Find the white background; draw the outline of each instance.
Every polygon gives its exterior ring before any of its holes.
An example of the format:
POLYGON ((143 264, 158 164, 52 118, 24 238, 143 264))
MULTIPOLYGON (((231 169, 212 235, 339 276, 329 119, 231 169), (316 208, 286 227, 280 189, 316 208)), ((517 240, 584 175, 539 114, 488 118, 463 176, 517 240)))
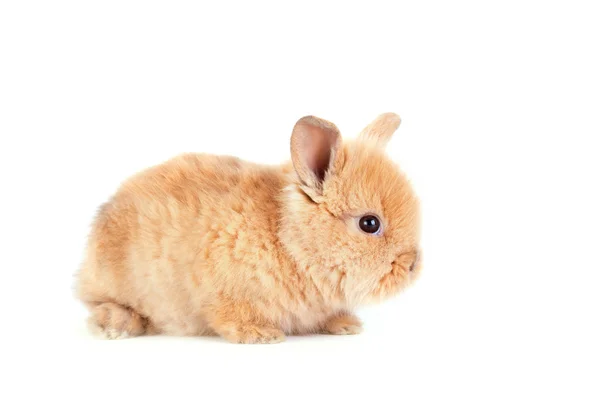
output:
POLYGON ((25 1, 0 2, 1 259, 0 263, 2 398, 25 398, 31 395, 76 395, 80 398, 347 398, 553 398, 600 399, 600 264, 599 161, 600 107, 599 14, 594 1, 524 1, 286 2, 25 1), (134 172, 185 151, 223 153, 269 164, 287 159, 292 125, 303 115, 312 114, 334 121, 346 136, 352 136, 380 112, 397 111, 404 120, 388 151, 411 177, 423 203, 425 266, 420 282, 391 302, 360 311, 366 333, 355 337, 289 338, 286 343, 270 346, 239 346, 204 338, 143 338, 121 341, 99 341, 86 333, 84 309, 73 299, 71 288, 92 216, 122 180, 134 172))

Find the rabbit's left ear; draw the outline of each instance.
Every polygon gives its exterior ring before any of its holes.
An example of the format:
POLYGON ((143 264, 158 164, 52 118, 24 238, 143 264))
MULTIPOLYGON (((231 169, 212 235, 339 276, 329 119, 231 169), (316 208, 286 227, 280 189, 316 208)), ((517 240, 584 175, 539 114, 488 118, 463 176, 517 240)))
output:
POLYGON ((337 127, 333 123, 314 116, 306 116, 297 121, 294 127, 291 139, 291 155, 293 164, 296 171, 303 184, 313 192, 320 194, 323 186, 323 182, 330 176, 335 173, 336 167, 341 160, 341 151, 342 141, 340 133, 337 127))
POLYGON ((394 113, 385 113, 380 115, 367 126, 363 130, 359 135, 359 139, 370 141, 381 147, 385 147, 394 133, 398 128, 401 122, 400 117, 394 113))

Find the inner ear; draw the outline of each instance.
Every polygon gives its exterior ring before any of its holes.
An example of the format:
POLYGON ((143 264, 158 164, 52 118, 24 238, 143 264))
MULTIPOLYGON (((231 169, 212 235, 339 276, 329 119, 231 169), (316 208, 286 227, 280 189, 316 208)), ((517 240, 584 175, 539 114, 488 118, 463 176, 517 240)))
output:
POLYGON ((336 137, 329 132, 322 132, 318 127, 311 126, 306 129, 306 136, 301 144, 304 148, 300 151, 305 154, 307 166, 315 175, 319 181, 323 180, 330 165, 332 154, 332 149, 335 145, 336 137))
POLYGON ((341 143, 341 138, 338 128, 331 122, 312 116, 307 116, 300 119, 296 124, 293 131, 291 141, 291 154, 294 167, 299 177, 304 184, 314 189, 318 189, 325 178, 328 171, 331 171, 341 143))

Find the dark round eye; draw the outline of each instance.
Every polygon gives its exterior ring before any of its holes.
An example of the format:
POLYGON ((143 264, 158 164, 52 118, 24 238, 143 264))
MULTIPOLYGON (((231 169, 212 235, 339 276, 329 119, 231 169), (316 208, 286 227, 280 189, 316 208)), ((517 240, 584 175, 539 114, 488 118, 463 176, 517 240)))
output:
POLYGON ((359 223, 360 229, 366 233, 371 234, 375 234, 379 232, 380 228, 380 222, 378 218, 372 215, 364 215, 359 221, 359 223))

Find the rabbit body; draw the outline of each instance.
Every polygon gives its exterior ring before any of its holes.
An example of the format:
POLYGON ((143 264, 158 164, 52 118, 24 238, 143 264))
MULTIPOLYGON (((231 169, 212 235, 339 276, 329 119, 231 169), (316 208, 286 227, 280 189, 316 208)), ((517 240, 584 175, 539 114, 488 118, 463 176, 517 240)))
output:
POLYGON ((77 276, 77 295, 90 310, 90 324, 109 338, 154 334, 197 336, 218 335, 236 343, 271 343, 283 341, 286 335, 312 333, 353 334, 361 331, 361 323, 353 313, 355 307, 394 295, 415 278, 418 271, 418 246, 417 201, 407 182, 400 173, 383 155, 375 133, 376 127, 386 135, 385 124, 392 118, 388 115, 378 118, 363 135, 363 142, 342 144, 334 124, 312 117, 305 118, 296 125, 292 139, 292 162, 275 166, 259 165, 233 157, 202 154, 183 154, 138 173, 125 181, 110 200, 100 207, 93 223, 84 260, 77 276), (353 221, 368 211, 380 215, 388 230, 380 237, 367 235, 356 228, 353 221), (361 182, 366 179, 371 185, 389 185, 391 189, 379 188, 372 195, 360 196, 361 182))

